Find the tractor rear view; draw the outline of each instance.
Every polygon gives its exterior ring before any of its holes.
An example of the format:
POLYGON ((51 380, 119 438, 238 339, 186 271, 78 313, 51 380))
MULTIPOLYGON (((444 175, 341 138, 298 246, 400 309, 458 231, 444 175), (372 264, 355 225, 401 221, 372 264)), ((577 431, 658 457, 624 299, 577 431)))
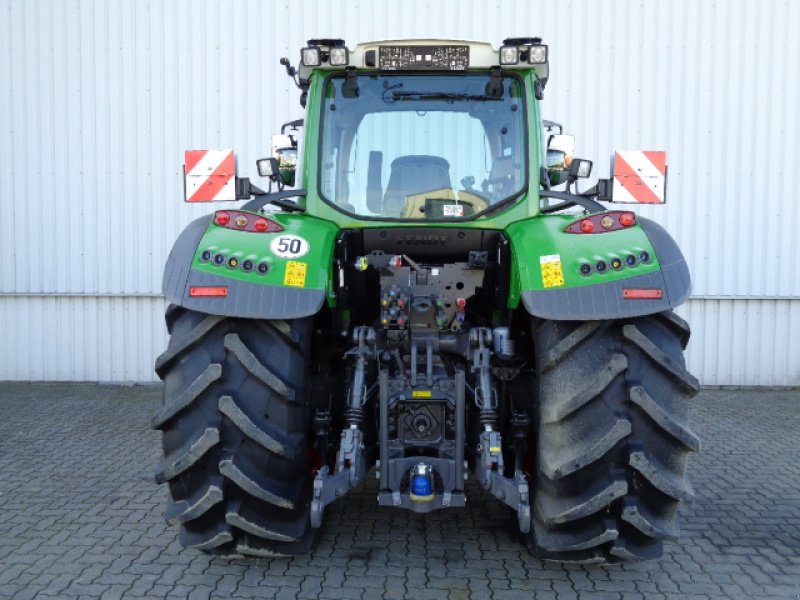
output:
POLYGON ((244 204, 194 221, 179 235, 163 275, 170 344, 155 366, 166 387, 164 404, 153 423, 163 434, 163 455, 155 478, 169 487, 166 520, 179 526, 183 545, 226 556, 279 556, 310 552, 328 505, 358 485, 373 468, 379 480, 378 505, 422 513, 464 507, 470 478, 508 507, 525 545, 539 558, 580 562, 608 562, 659 557, 663 541, 678 537, 677 508, 692 492, 685 476, 687 455, 700 447, 688 424, 688 403, 699 387, 683 363, 690 327, 672 311, 689 296, 690 278, 685 260, 665 229, 629 210, 608 210, 601 202, 663 202, 667 160, 662 152, 617 152, 613 177, 580 194, 572 189, 577 179, 591 175, 592 162, 573 157, 575 140, 539 114, 548 75, 548 48, 537 38, 506 39, 499 49, 481 42, 414 40, 363 43, 350 50, 340 39, 310 40, 297 68, 281 61, 300 89, 305 118, 287 123, 273 145, 273 156, 257 162, 260 175, 270 178, 268 193, 236 175, 231 151, 188 151, 185 168, 187 200, 247 200, 244 204))

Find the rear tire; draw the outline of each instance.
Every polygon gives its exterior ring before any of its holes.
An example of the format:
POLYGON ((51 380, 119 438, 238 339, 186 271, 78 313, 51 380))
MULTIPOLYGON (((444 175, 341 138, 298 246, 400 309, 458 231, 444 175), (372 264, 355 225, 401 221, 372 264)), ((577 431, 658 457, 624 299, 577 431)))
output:
POLYGON ((532 425, 535 447, 534 500, 531 533, 526 537, 533 554, 541 558, 573 562, 601 563, 659 558, 664 540, 675 540, 679 533, 677 514, 679 501, 691 497, 693 491, 685 477, 687 454, 700 449, 699 439, 687 428, 688 402, 698 391, 698 381, 686 371, 682 352, 689 338, 689 326, 671 311, 628 320, 574 322, 546 321, 534 331, 539 383, 537 417, 532 425))
POLYGON ((181 544, 219 555, 283 556, 307 553, 311 548, 315 537, 309 519, 312 478, 306 439, 309 427, 309 411, 305 392, 312 320, 264 321, 213 316, 172 305, 167 309, 166 320, 171 337, 167 351, 156 360, 156 371, 164 381, 165 397, 163 407, 153 419, 153 427, 162 431, 163 457, 156 471, 156 482, 169 485, 169 498, 165 517, 170 524, 180 524, 181 544))

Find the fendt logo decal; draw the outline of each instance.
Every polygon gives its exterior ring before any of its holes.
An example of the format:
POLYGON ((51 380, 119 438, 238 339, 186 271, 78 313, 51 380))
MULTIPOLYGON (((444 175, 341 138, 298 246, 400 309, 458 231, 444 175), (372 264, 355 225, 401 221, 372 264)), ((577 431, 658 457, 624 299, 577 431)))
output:
POLYGON ((185 154, 185 201, 191 202, 230 201, 236 200, 235 183, 235 165, 234 154, 232 150, 187 150, 185 154))
POLYGON ((666 159, 666 152, 660 151, 616 151, 614 165, 613 192, 614 202, 630 203, 661 204, 665 202, 666 159))

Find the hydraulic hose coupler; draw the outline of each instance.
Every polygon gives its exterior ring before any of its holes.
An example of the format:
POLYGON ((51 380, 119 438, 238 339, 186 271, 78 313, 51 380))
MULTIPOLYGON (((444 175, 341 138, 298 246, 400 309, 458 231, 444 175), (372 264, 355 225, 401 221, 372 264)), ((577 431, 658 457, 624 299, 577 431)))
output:
POLYGON ((433 482, 433 470, 431 466, 424 463, 420 463, 413 467, 410 474, 411 486, 410 499, 414 502, 429 502, 434 499, 433 482))

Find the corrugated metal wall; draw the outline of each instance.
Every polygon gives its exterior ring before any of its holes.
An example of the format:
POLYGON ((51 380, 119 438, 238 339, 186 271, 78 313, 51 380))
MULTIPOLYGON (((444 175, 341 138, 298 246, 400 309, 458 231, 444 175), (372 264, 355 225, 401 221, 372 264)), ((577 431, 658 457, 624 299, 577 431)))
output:
POLYGON ((579 154, 596 160, 596 175, 605 176, 612 149, 667 149, 670 158, 669 205, 638 211, 665 224, 685 250, 694 276, 694 298, 681 312, 691 320, 695 334, 688 354, 690 366, 707 385, 800 385, 800 297, 797 177, 793 165, 800 153, 798 117, 800 3, 785 1, 560 2, 556 3, 421 0, 392 3, 357 1, 238 1, 0 0, 0 379, 153 380, 152 359, 167 342, 161 323, 160 275, 165 256, 182 227, 209 207, 183 205, 180 172, 184 148, 235 147, 241 174, 254 174, 254 160, 268 153, 270 134, 284 121, 301 116, 297 92, 277 63, 281 55, 296 61, 299 49, 309 37, 342 36, 351 44, 368 39, 436 37, 486 40, 498 45, 504 37, 537 34, 550 44, 552 68, 544 106, 544 116, 564 123, 578 138, 579 154))

